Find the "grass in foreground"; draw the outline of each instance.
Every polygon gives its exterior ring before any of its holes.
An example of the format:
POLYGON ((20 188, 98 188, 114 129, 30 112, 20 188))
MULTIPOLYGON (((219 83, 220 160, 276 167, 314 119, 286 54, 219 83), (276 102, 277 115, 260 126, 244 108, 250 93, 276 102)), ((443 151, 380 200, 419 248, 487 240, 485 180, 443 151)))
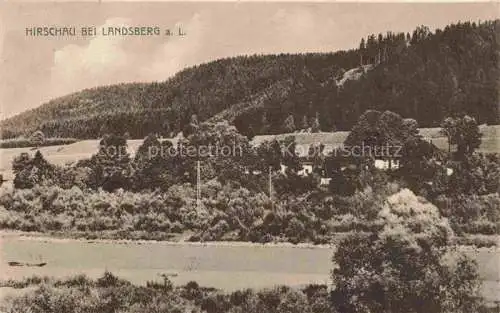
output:
MULTIPOLYGON (((340 312, 335 306, 329 287, 325 285, 309 285, 303 288, 293 288, 286 286, 277 286, 273 288, 257 290, 248 289, 236 291, 232 293, 225 293, 217 289, 202 287, 193 281, 181 286, 174 286, 170 280, 166 277, 161 280, 149 282, 144 286, 135 285, 106 271, 103 276, 94 280, 82 274, 65 279, 33 276, 20 281, 1 281, 0 286, 19 289, 30 287, 29 289, 6 297, 0 306, 0 310, 7 313, 28 312, 44 313, 53 312, 69 313, 74 312, 135 312, 178 312, 237 313, 250 312, 269 313, 273 312, 286 313, 333 313, 340 312)), ((488 313, 497 312, 495 308, 489 308, 483 305, 477 313, 488 313)))

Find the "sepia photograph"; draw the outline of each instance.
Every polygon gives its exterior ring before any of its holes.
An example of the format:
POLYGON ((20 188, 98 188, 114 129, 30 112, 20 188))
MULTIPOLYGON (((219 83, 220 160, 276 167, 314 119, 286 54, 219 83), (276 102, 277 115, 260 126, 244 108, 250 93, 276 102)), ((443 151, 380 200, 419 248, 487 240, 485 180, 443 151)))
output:
POLYGON ((0 3, 0 313, 500 313, 500 2, 364 1, 206 1, 72 0, 66 1, 6 0, 0 3))

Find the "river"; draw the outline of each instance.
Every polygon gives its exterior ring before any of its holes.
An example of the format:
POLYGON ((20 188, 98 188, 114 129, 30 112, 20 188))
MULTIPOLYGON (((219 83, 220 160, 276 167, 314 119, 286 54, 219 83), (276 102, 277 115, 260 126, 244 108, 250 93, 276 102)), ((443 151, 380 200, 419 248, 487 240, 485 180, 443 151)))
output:
MULTIPOLYGON (((101 276, 105 270, 138 284, 143 284, 149 280, 161 280, 160 274, 172 274, 174 283, 181 284, 195 279, 200 285, 214 287, 229 291, 237 289, 271 287, 278 284, 296 286, 312 283, 330 283, 329 276, 332 265, 331 259, 333 249, 326 247, 316 247, 310 248, 282 245, 218 244, 192 244, 157 242, 132 243, 128 242, 92 242, 77 240, 32 239, 20 236, 2 236, 0 250, 0 279, 19 278, 35 274, 62 277, 82 273, 95 278, 101 276), (10 261, 33 262, 47 262, 46 266, 38 268, 30 267, 11 267, 6 264, 10 261)), ((468 252, 475 257, 479 265, 481 277, 483 281, 483 294, 488 301, 500 300, 500 250, 482 249, 478 253, 468 252)))

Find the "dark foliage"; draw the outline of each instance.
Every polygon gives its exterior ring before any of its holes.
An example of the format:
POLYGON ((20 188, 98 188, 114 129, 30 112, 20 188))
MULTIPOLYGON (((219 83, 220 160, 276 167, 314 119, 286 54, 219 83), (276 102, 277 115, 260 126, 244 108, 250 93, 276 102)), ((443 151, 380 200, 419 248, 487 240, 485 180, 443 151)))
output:
POLYGON ((41 130, 48 137, 96 138, 113 131, 120 134, 128 132, 132 138, 143 138, 152 132, 165 136, 185 129, 192 124, 192 116, 196 115, 198 121, 228 119, 244 134, 251 137, 256 134, 281 132, 309 128, 313 131, 349 130, 366 109, 388 110, 419 121, 421 127, 438 126, 443 119, 456 113, 466 113, 480 123, 496 124, 500 122, 497 101, 499 71, 497 35, 499 24, 497 20, 478 23, 467 22, 450 25, 433 33, 426 27, 417 27, 410 37, 402 33, 391 33, 369 36, 357 49, 322 54, 314 53, 295 55, 287 54, 259 56, 242 56, 214 61, 184 70, 165 82, 124 84, 89 89, 53 100, 40 107, 1 122, 2 138, 11 138, 41 130), (366 72, 357 79, 344 79, 350 69, 366 72), (354 69, 364 64, 364 69, 354 69))
MULTIPOLYGON (((15 139, 4 140, 0 141, 0 149, 19 148, 31 147, 35 146, 32 139, 17 138, 15 139)), ((66 145, 74 143, 79 140, 72 138, 47 138, 36 146, 40 147, 45 146, 66 145)))
POLYGON ((226 293, 213 288, 200 287, 195 281, 182 286, 174 286, 167 277, 163 282, 157 281, 150 281, 144 286, 134 285, 127 281, 121 279, 107 272, 95 281, 83 275, 72 277, 62 280, 52 278, 35 276, 26 278, 21 281, 5 281, 1 285, 17 288, 31 287, 33 289, 3 301, 1 305, 2 312, 14 313, 21 312, 35 312, 40 313, 59 312, 63 313, 82 312, 122 312, 126 313, 153 312, 163 312, 178 313, 182 312, 201 313, 239 313, 243 312, 280 313, 337 313, 335 307, 330 301, 326 285, 310 285, 302 289, 295 289, 285 286, 279 286, 268 289, 255 290, 249 289, 226 293))

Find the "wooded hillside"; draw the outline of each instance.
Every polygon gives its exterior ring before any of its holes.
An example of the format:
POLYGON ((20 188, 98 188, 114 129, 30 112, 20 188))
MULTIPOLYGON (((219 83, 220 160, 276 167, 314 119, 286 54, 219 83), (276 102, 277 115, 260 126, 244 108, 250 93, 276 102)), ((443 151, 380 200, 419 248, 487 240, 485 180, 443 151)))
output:
POLYGON ((358 49, 322 54, 318 53, 241 56, 219 60, 185 69, 164 82, 122 84, 93 88, 55 99, 36 108, 0 122, 3 138, 11 138, 41 130, 47 137, 97 138, 108 132, 129 133, 132 138, 142 138, 152 132, 168 135, 183 129, 196 114, 198 121, 226 119, 235 124, 239 131, 247 135, 271 134, 308 129, 327 131, 350 129, 360 115, 368 109, 390 110, 408 118, 415 118, 421 127, 435 127, 447 116, 457 113, 468 113, 481 123, 496 124, 500 123, 498 91, 500 85, 499 52, 500 21, 496 20, 479 23, 458 23, 434 32, 425 27, 418 27, 411 33, 391 33, 373 35, 362 39, 358 49))

